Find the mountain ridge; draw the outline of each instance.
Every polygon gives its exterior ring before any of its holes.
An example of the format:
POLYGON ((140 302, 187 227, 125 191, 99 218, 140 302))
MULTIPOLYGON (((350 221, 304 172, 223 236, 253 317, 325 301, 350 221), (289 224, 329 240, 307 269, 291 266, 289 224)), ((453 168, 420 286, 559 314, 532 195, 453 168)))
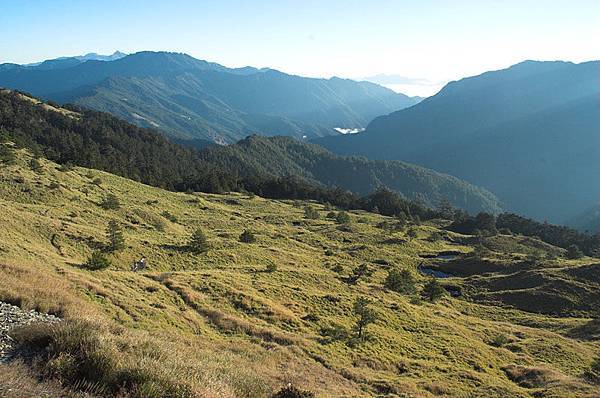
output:
POLYGON ((364 132, 349 136, 321 138, 313 141, 339 154, 357 154, 378 159, 400 159, 454 175, 486 188, 498 195, 509 209, 535 218, 563 222, 597 201, 600 196, 599 176, 600 164, 594 159, 600 159, 595 149, 600 145, 600 138, 596 133, 596 126, 600 124, 600 110, 597 99, 600 94, 600 61, 590 61, 577 64, 557 61, 551 62, 526 61, 503 70, 489 72, 450 83, 436 95, 426 99, 417 105, 373 120, 364 132), (556 181, 567 184, 563 191, 556 181))
POLYGON ((203 158, 211 163, 234 171, 241 175, 266 173, 279 176, 298 175, 329 187, 340 187, 360 195, 367 195, 383 187, 391 189, 411 200, 424 200, 426 205, 435 207, 444 200, 448 200, 453 206, 464 209, 472 213, 485 212, 496 214, 502 212, 502 205, 492 193, 454 177, 425 168, 398 161, 375 161, 359 157, 339 157, 319 146, 301 142, 289 137, 272 137, 250 136, 234 144, 223 147, 211 147, 202 151, 203 158))
MULTIPOLYGON (((4 138, 44 154, 52 160, 100 169, 165 188, 184 190, 193 189, 214 192, 254 188, 265 193, 267 188, 280 193, 288 182, 276 180, 291 176, 311 182, 292 182, 296 190, 321 191, 327 194, 340 185, 340 196, 344 197, 346 189, 354 192, 355 198, 369 194, 384 185, 399 192, 409 199, 423 199, 432 207, 443 199, 448 199, 455 205, 473 212, 484 211, 498 213, 501 209, 500 203, 491 193, 453 177, 415 166, 398 162, 370 162, 363 159, 338 157, 320 147, 285 137, 268 138, 255 136, 245 139, 241 143, 222 147, 214 146, 200 151, 170 142, 155 130, 140 128, 108 114, 75 107, 68 109, 55 107, 11 90, 0 90, 0 127, 4 138)), ((199 147, 206 145, 202 142, 193 142, 199 147)))
POLYGON ((146 51, 132 54, 113 61, 89 60, 69 67, 45 70, 4 64, 0 66, 0 85, 63 103, 69 102, 113 114, 144 126, 144 122, 132 115, 135 113, 152 122, 168 135, 180 138, 207 139, 222 143, 234 142, 250 134, 263 131, 267 135, 289 135, 301 138, 336 134, 334 127, 362 128, 374 117, 417 103, 419 99, 406 96, 372 83, 337 78, 323 79, 301 77, 266 68, 258 69, 250 67, 230 68, 211 62, 196 59, 186 54, 146 51), (189 101, 181 103, 182 96, 189 101))

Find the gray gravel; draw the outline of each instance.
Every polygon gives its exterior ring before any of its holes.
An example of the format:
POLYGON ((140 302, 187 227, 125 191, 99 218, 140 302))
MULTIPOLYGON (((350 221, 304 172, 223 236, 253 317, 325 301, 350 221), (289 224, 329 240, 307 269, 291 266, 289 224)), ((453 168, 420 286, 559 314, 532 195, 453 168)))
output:
POLYGON ((6 303, 0 302, 0 362, 4 362, 10 359, 12 350, 14 349, 15 343, 9 336, 9 331, 15 327, 26 325, 36 322, 57 322, 61 320, 53 315, 43 314, 33 310, 27 311, 23 310, 18 307, 6 303))

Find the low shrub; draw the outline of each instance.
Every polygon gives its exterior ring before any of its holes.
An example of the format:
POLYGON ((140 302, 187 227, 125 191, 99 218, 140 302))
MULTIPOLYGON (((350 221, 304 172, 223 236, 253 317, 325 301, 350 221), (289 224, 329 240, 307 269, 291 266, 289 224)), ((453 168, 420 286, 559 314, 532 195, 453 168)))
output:
POLYGON ((338 212, 336 216, 336 221, 340 224, 347 224, 351 223, 351 219, 348 213, 343 211, 339 212, 338 212))
POLYGON ((164 218, 174 223, 176 223, 178 220, 176 216, 167 211, 163 211, 161 214, 164 218))
POLYGON ((416 287, 415 285, 416 281, 413 275, 410 271, 406 270, 400 271, 396 269, 393 269, 389 271, 387 276, 384 282, 384 286, 388 289, 399 293, 406 294, 410 295, 416 293, 416 287))
POLYGON ((100 203, 100 207, 104 209, 105 210, 116 210, 120 208, 120 202, 117 196, 111 193, 105 196, 100 203))
POLYGON ((436 279, 432 279, 423 287, 422 294, 423 297, 431 302, 434 302, 440 299, 444 296, 446 292, 445 290, 436 279))
POLYGON ((319 213, 314 207, 310 206, 305 206, 304 211, 304 217, 307 219, 318 219, 319 217, 319 213))
POLYGON ((265 271, 269 273, 272 273, 277 271, 277 265, 273 264, 268 264, 266 267, 265 271))
POLYGON ((490 345, 497 347, 501 347, 504 346, 510 342, 509 338, 506 335, 502 334, 498 334, 490 343, 490 345))
POLYGON ((102 252, 97 250, 93 252, 84 265, 84 267, 90 270, 100 270, 108 268, 111 265, 110 261, 102 252))
POLYGON ((256 241, 256 239, 254 235, 251 231, 245 229, 239 237, 239 241, 243 243, 255 243, 256 241))

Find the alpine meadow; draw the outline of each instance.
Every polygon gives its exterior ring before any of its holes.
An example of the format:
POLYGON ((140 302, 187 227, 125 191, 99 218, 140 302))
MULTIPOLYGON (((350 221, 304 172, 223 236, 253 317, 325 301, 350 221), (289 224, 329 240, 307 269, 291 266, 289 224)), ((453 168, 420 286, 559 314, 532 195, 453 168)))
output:
POLYGON ((0 44, 0 398, 301 398, 382 397, 413 398, 600 398, 600 66, 598 45, 590 38, 600 36, 600 4, 591 0, 545 3, 508 1, 414 2, 191 1, 45 0, 0 4, 0 44))

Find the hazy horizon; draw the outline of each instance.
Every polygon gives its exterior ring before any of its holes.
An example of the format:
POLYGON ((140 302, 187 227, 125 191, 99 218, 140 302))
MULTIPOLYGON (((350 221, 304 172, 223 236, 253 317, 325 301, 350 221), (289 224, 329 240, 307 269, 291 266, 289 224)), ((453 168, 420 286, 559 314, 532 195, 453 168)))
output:
POLYGON ((590 38, 600 37, 600 1, 581 1, 575 6, 565 1, 545 2, 542 10, 536 1, 459 1, 444 5, 436 1, 408 2, 375 1, 365 5, 359 1, 319 3, 315 2, 267 1, 249 3, 180 0, 174 3, 130 1, 123 4, 115 0, 80 2, 70 0, 42 1, 11 2, 3 6, 0 24, 0 62, 29 63, 65 56, 81 55, 91 52, 110 54, 116 50, 131 53, 145 50, 181 52, 230 67, 252 66, 273 68, 287 73, 311 77, 339 77, 357 79, 382 75, 401 77, 405 81, 380 84, 410 95, 431 95, 448 81, 503 68, 528 59, 581 62, 596 59, 600 53, 600 43, 590 38))

